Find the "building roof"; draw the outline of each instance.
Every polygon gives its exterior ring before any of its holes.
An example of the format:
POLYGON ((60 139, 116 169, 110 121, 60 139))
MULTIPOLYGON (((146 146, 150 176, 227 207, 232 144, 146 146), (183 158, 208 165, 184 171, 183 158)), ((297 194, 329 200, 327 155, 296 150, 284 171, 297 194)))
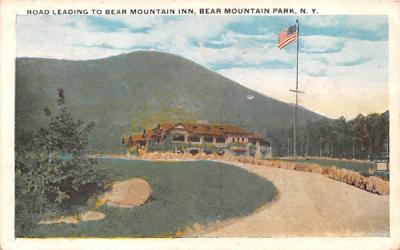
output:
MULTIPOLYGON (((192 123, 161 123, 155 128, 147 129, 141 133, 137 133, 130 136, 129 140, 133 142, 143 141, 156 137, 158 127, 161 131, 160 132, 164 134, 180 126, 191 134, 199 135, 220 136, 225 136, 229 135, 238 136, 246 136, 253 139, 262 139, 264 138, 255 133, 247 131, 237 126, 225 124, 214 124, 192 123)), ((125 138, 123 138, 123 142, 127 142, 125 138)))
POLYGON ((249 138, 254 139, 263 139, 263 137, 256 133, 250 133, 250 134, 249 138))
MULTIPOLYGON (((243 135, 248 136, 252 133, 245 130, 239 127, 233 125, 219 124, 212 124, 192 123, 178 123, 173 126, 168 126, 168 127, 169 129, 163 131, 167 132, 167 131, 176 127, 180 125, 186 130, 190 133, 194 134, 203 135, 221 136, 228 135, 243 135)), ((162 123, 160 126, 163 127, 162 123)))
POLYGON ((145 136, 141 133, 136 133, 138 134, 132 134, 130 137, 130 139, 132 142, 143 141, 147 140, 147 136, 145 136))
POLYGON ((171 128, 175 127, 177 123, 160 123, 162 124, 158 124, 160 125, 160 130, 161 128, 163 132, 167 132, 166 131, 171 129, 171 128))

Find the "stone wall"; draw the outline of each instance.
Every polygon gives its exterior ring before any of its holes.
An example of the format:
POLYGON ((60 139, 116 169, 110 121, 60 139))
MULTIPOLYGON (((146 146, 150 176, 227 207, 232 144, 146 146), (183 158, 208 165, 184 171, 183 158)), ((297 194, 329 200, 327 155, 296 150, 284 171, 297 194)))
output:
POLYGON ((156 152, 152 153, 147 153, 139 157, 128 155, 108 155, 98 156, 96 157, 109 158, 117 158, 156 161, 183 161, 204 160, 208 160, 232 162, 238 162, 270 167, 281 168, 291 170, 320 174, 332 179, 346 183, 370 192, 382 195, 389 195, 389 181, 386 181, 378 177, 372 176, 366 177, 357 172, 345 169, 336 168, 335 166, 325 167, 315 163, 298 163, 290 161, 274 160, 267 160, 250 157, 236 157, 228 155, 220 156, 214 154, 208 155, 201 153, 196 155, 169 153, 161 153, 156 152))
POLYGON ((240 162, 253 164, 271 167, 282 168, 292 170, 321 174, 329 178, 349 184, 364 190, 382 195, 388 195, 390 183, 378 177, 372 176, 367 177, 363 176, 359 173, 351 170, 345 169, 339 169, 334 166, 326 167, 322 167, 321 165, 313 163, 299 163, 287 161, 271 160, 263 160, 251 158, 239 158, 238 161, 240 162))

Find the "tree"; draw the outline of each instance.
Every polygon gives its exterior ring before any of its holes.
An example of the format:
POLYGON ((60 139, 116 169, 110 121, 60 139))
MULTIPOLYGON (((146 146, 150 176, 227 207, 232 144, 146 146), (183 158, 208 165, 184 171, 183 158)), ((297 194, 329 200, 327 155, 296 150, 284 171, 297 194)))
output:
MULTIPOLYGON (((97 159, 90 158, 87 154, 87 147, 89 143, 88 136, 90 131, 94 128, 95 124, 93 122, 86 125, 80 120, 75 120, 69 111, 65 103, 64 89, 58 89, 58 94, 57 105, 58 111, 54 113, 47 107, 43 108, 45 115, 50 119, 47 127, 40 129, 34 138, 34 146, 32 152, 17 152, 16 171, 16 188, 20 195, 27 194, 38 198, 38 204, 32 204, 36 206, 34 210, 39 212, 41 216, 44 212, 61 214, 70 213, 83 212, 88 205, 89 199, 105 191, 108 178, 105 173, 96 167, 97 159)), ((22 198, 17 196, 16 199, 22 198)))

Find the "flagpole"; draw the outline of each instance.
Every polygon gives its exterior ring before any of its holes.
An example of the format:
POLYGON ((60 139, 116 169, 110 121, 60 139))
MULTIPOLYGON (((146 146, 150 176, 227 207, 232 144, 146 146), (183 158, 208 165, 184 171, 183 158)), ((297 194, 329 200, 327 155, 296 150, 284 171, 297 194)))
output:
POLYGON ((297 37, 297 48, 296 67, 296 94, 296 101, 294 109, 294 137, 293 141, 294 147, 293 146, 294 152, 293 150, 294 158, 295 159, 297 159, 297 151, 296 142, 297 118, 298 100, 298 92, 299 94, 298 85, 298 64, 299 46, 299 23, 297 19, 296 21, 297 27, 297 33, 296 31, 297 37))

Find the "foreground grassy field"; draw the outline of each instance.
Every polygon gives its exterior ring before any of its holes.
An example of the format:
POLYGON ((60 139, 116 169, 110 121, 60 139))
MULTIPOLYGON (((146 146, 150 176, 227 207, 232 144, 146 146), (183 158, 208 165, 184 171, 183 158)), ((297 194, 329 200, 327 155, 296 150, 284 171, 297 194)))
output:
POLYGON ((76 225, 70 224, 37 225, 28 235, 20 235, 19 237, 153 237, 175 237, 176 233, 194 225, 195 223, 206 224, 233 217, 247 215, 273 199, 276 194, 276 189, 270 181, 239 168, 226 164, 206 161, 188 162, 152 162, 109 159, 101 162, 98 167, 107 170, 115 181, 123 180, 137 177, 145 179, 150 185, 153 191, 151 199, 143 205, 132 208, 114 208, 103 206, 97 209, 106 215, 105 220, 84 222, 76 225))
POLYGON ((368 169, 374 166, 373 163, 361 162, 353 161, 349 160, 331 159, 314 159, 310 158, 312 159, 296 159, 298 160, 285 159, 283 160, 292 161, 303 163, 315 163, 320 165, 324 167, 336 166, 338 168, 342 168, 352 170, 358 172, 364 176, 368 176, 368 169))

